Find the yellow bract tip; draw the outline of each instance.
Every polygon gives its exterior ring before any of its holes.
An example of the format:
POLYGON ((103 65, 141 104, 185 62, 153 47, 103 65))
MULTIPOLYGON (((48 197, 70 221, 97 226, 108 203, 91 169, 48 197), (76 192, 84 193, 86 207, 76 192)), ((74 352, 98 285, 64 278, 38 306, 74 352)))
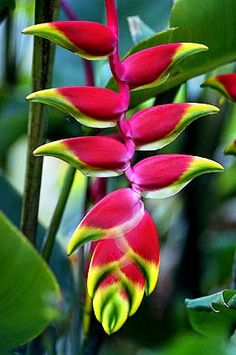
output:
POLYGON ((31 34, 29 35, 39 34, 45 31, 45 30, 47 31, 53 27, 48 23, 41 23, 43 24, 38 24, 26 27, 26 28, 21 31, 22 34, 31 34))
POLYGON ((183 51, 187 50, 194 51, 207 51, 208 49, 208 47, 206 45, 197 43, 185 42, 187 43, 182 43, 181 47, 180 47, 181 49, 179 50, 183 51))
POLYGON ((70 255, 84 244, 91 241, 99 240, 105 237, 107 231, 100 228, 85 226, 78 226, 73 235, 72 236, 67 249, 67 254, 70 255))
POLYGON ((195 169, 204 172, 202 173, 209 172, 219 172, 224 170, 224 167, 219 163, 215 161, 208 159, 200 157, 195 157, 192 167, 194 166, 195 169))
POLYGON ((236 155, 236 140, 234 141, 225 148, 224 153, 226 155, 236 155))
POLYGON ((60 97, 60 96, 57 90, 55 89, 44 89, 46 90, 42 90, 34 92, 28 95, 26 98, 28 101, 43 102, 48 99, 52 99, 60 97))

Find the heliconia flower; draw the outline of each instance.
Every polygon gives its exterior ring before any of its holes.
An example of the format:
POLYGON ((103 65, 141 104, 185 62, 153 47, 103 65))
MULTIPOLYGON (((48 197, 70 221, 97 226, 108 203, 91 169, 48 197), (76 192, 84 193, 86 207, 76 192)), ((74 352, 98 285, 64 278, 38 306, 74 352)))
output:
POLYGON ((208 86, 221 92, 225 97, 231 101, 236 101, 236 73, 229 73, 231 74, 226 74, 218 75, 214 77, 209 78, 200 86, 204 87, 208 86))
POLYGON ((177 154, 165 154, 148 158, 141 161, 131 168, 126 171, 126 175, 131 184, 133 189, 148 198, 165 198, 173 195, 177 193, 189 183, 194 178, 204 173, 217 172, 223 170, 223 167, 218 163, 214 161, 200 157, 177 154))
POLYGON ((65 112, 70 114, 81 123, 87 126, 101 128, 112 127, 116 125, 116 122, 127 109, 128 105, 124 101, 122 95, 119 94, 109 89, 85 86, 83 87, 65 87, 43 90, 35 92, 27 96, 27 100, 51 105, 65 112))
POLYGON ((68 246, 68 255, 72 254, 77 249, 86 242, 104 239, 105 238, 114 238, 118 236, 122 233, 126 233, 137 225, 144 215, 144 207, 139 195, 136 192, 129 188, 124 188, 115 191, 109 194, 101 200, 87 213, 73 234, 68 246))
POLYGON ((124 144, 113 138, 102 136, 86 136, 84 137, 80 137, 61 140, 49 143, 41 146, 36 149, 33 154, 38 155, 52 156, 63 160, 80 170, 86 175, 103 177, 110 176, 116 176, 120 174, 129 167, 129 155, 124 144))
POLYGON ((123 78, 133 90, 138 89, 150 88, 156 85, 164 82, 167 78, 173 66, 177 64, 179 61, 188 56, 208 49, 205 45, 193 43, 170 43, 148 48, 135 53, 127 57, 122 63, 123 69, 124 71, 123 78))
POLYGON ((28 27, 21 32, 21 33, 35 35, 47 39, 73 52, 86 59, 94 60, 106 57, 113 53, 117 45, 117 38, 110 28, 99 23, 86 21, 58 21, 60 22, 41 23, 28 27))
POLYGON ((155 225, 150 215, 146 211, 144 216, 140 223, 129 232, 119 238, 102 240, 98 242, 93 254, 89 269, 87 283, 89 296, 93 298, 93 302, 95 314, 98 320, 102 323, 105 330, 108 334, 115 332, 121 327, 128 317, 134 314, 137 310, 143 298, 144 289, 148 295, 154 290, 157 282, 159 267, 159 252, 158 237, 155 225), (114 317, 113 300, 113 295, 118 298, 116 307, 117 319, 114 317), (128 308, 123 309, 119 301, 123 297, 128 304, 128 308), (108 326, 108 324, 113 324, 113 326, 108 326))
POLYGON ((107 239, 97 242, 90 265, 88 276, 88 291, 91 298, 92 298, 101 279, 110 272, 119 269, 123 266, 133 262, 135 262, 143 273, 145 280, 145 291, 148 296, 155 288, 157 281, 159 269, 159 251, 158 236, 155 224, 147 211, 146 210, 144 216, 138 224, 128 232, 113 239, 107 239))
POLYGON ((236 155, 236 140, 235 140, 227 146, 224 151, 224 154, 227 155, 236 155))
POLYGON ((167 104, 144 109, 138 112, 128 120, 131 131, 133 140, 137 150, 151 150, 160 149, 174 140, 190 123, 199 118, 206 115, 217 113, 220 110, 216 107, 211 105, 194 103, 178 103, 174 104, 167 104))

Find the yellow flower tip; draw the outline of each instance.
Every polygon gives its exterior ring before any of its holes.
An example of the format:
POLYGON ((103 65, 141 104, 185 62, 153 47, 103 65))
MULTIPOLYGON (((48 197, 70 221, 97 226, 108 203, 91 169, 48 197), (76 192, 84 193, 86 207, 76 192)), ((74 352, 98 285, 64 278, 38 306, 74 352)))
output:
POLYGON ((195 43, 191 43, 185 42, 187 43, 181 43, 181 44, 177 50, 173 58, 173 61, 176 62, 190 55, 192 55, 203 51, 207 51, 208 49, 208 47, 202 44, 195 43))
POLYGON ((51 99, 52 99, 59 96, 56 89, 44 89, 46 90, 42 90, 34 92, 30 94, 26 97, 26 100, 36 102, 40 102, 44 100, 44 101, 50 98, 51 99))
POLYGON ((236 140, 234 141, 228 145, 226 147, 224 151, 224 155, 236 155, 236 140))
POLYGON ((28 101, 32 101, 33 102, 38 100, 41 95, 42 91, 45 91, 43 90, 41 91, 34 92, 30 94, 26 97, 27 102, 28 101))
POLYGON ((31 35, 38 34, 41 32, 49 30, 52 26, 48 23, 41 23, 43 24, 38 24, 26 27, 26 28, 21 31, 22 34, 27 34, 31 35))
POLYGON ((219 163, 215 161, 208 159, 199 157, 195 157, 193 164, 195 168, 199 168, 198 169, 203 171, 204 172, 222 172, 224 169, 224 167, 219 163))
POLYGON ((209 50, 207 49, 209 48, 205 45, 197 43, 191 43, 185 42, 187 43, 182 43, 182 44, 177 52, 179 54, 184 53, 182 54, 190 52, 188 53, 192 54, 190 53, 195 53, 205 51, 209 50))
POLYGON ((98 240, 106 236, 106 230, 104 230, 100 228, 85 226, 78 226, 71 238, 71 239, 68 245, 67 252, 68 256, 70 256, 70 255, 84 244, 88 242, 98 240))
POLYGON ((68 247, 67 248, 67 255, 70 256, 72 255, 75 249, 74 248, 70 240, 68 247))
POLYGON ((64 151, 64 153, 65 153, 67 149, 65 145, 64 143, 63 145, 63 140, 59 140, 57 141, 51 142, 40 146, 33 151, 33 155, 46 155, 53 156, 57 157, 62 155, 64 151))
POLYGON ((220 110, 220 108, 216 106, 207 104, 200 104, 202 107, 202 109, 210 113, 214 113, 214 114, 219 112, 220 110))
POLYGON ((34 156, 39 156, 43 155, 42 148, 42 146, 40 146, 34 150, 33 153, 34 156))
POLYGON ((22 30, 21 31, 22 34, 31 34, 31 28, 35 26, 30 26, 28 27, 27 27, 22 30))
POLYGON ((216 106, 208 104, 204 104, 198 103, 196 104, 190 105, 188 109, 188 113, 192 114, 197 113, 201 113, 205 115, 211 114, 215 114, 219 112, 221 110, 216 106))
POLYGON ((224 155, 231 155, 231 149, 230 148, 232 147, 228 146, 224 149, 224 155))
POLYGON ((207 79, 199 86, 203 88, 209 86, 216 86, 217 84, 217 80, 214 78, 209 78, 207 79))
POLYGON ((219 163, 215 162, 215 165, 216 171, 222 172, 224 169, 224 167, 219 163))

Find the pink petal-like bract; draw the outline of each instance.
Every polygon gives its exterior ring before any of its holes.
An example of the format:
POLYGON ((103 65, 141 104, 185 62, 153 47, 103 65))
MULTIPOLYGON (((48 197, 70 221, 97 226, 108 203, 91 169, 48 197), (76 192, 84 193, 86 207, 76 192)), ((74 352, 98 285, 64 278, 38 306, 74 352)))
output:
POLYGON ((52 89, 48 89, 35 92, 26 97, 30 101, 43 103, 51 105, 65 112, 70 114, 83 124, 93 127, 105 128, 106 127, 115 126, 117 121, 119 120, 121 116, 128 108, 128 104, 124 99, 122 95, 109 89, 96 87, 83 86, 79 87, 76 86, 72 87, 64 87, 52 89))
POLYGON ((220 110, 216 107, 211 105, 194 103, 177 103, 173 104, 169 104, 161 105, 141 110, 131 117, 128 122, 130 127, 133 140, 138 150, 150 150, 159 149, 171 142, 193 121, 202 116, 215 113, 220 110))
POLYGON ((116 48, 117 44, 117 37, 110 28, 99 23, 87 21, 60 21, 56 22, 37 24, 29 27, 22 31, 26 34, 32 34, 49 40, 87 59, 98 59, 106 57, 112 54, 116 48))
POLYGON ((129 167, 129 154, 124 144, 115 139, 104 136, 87 136, 85 137, 80 137, 61 140, 49 143, 39 147, 34 151, 34 155, 42 155, 53 156, 61 159, 72 165, 87 175, 104 176, 102 177, 119 175, 120 174, 129 167))
POLYGON ((117 44, 117 39, 113 32, 106 26, 98 23, 86 21, 68 21, 64 22, 51 22, 50 24, 60 31, 74 44, 80 49, 87 53, 95 57, 99 56, 100 57, 109 55, 113 52, 117 44))
POLYGON ((142 218, 144 214, 144 207, 139 195, 133 190, 128 188, 124 188, 115 191, 109 194, 101 200, 88 212, 75 231, 70 241, 68 248, 68 254, 70 254, 77 249, 83 244, 90 241, 103 239, 109 237, 115 237, 132 229, 142 218))
POLYGON ((125 145, 121 143, 117 140, 109 137, 101 136, 96 136, 92 137, 85 137, 66 139, 62 142, 81 160, 88 165, 94 167, 110 170, 124 170, 128 167, 128 162, 127 151, 125 145))
POLYGON ((123 60, 122 64, 124 71, 123 78, 129 85, 131 89, 142 88, 147 88, 152 86, 155 84, 160 83, 166 80, 169 73, 169 69, 176 63, 183 58, 187 56, 203 50, 207 50, 207 47, 199 44, 189 43, 172 43, 168 44, 165 44, 145 49, 132 54, 123 60))
POLYGON ((221 171, 223 168, 220 164, 211 160, 199 157, 177 154, 165 154, 148 158, 141 161, 131 168, 127 170, 126 175, 132 185, 133 189, 141 193, 144 197, 157 198, 163 198, 171 196, 178 192, 190 182, 193 178, 205 173, 221 171))
POLYGON ((73 106, 86 115, 92 117, 103 120, 108 120, 117 121, 122 113, 128 108, 123 102, 121 95, 111 90, 104 88, 88 87, 84 87, 62 87, 57 89, 58 92, 70 102, 73 106))
POLYGON ((230 73, 228 74, 224 74, 218 75, 214 77, 208 78, 202 85, 202 87, 207 86, 211 87, 219 91, 225 95, 228 99, 232 101, 236 101, 236 73, 230 73))

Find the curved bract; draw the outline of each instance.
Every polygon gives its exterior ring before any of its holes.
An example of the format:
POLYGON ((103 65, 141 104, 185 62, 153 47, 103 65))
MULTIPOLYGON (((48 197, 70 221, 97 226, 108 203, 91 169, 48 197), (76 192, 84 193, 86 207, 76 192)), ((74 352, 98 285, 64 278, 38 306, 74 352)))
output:
POLYGON ((145 159, 135 165, 126 172, 127 177, 131 184, 133 189, 147 198, 165 198, 176 194, 190 182, 194 178, 202 174, 206 173, 222 171, 223 167, 217 162, 203 158, 194 156, 177 154, 164 154, 145 159))
POLYGON ((171 142, 193 121, 201 117, 219 112, 217 107, 211 105, 196 103, 179 103, 177 104, 171 104, 161 105, 145 109, 138 112, 133 116, 128 121, 132 134, 133 140, 137 150, 153 150, 160 149, 171 142))
POLYGON ((34 102, 38 102, 50 105, 70 114, 81 123, 87 126, 100 128, 113 127, 127 109, 128 108, 121 95, 109 89, 92 87, 78 87, 65 87, 42 90, 31 94, 27 96, 27 100, 34 102))
POLYGON ((69 255, 85 243, 90 241, 99 240, 105 238, 115 238, 121 233, 129 232, 142 218, 144 214, 144 207, 139 195, 133 190, 128 188, 124 188, 115 191, 109 194, 96 204, 85 216, 75 231, 72 236, 67 250, 69 255))
POLYGON ((171 43, 157 46, 142 50, 127 57, 122 63, 124 70, 123 80, 127 82, 132 90, 150 88, 158 84, 162 84, 167 78, 172 68, 181 60, 188 56, 208 49, 205 45, 193 43, 171 43))
POLYGON ((80 137, 61 140, 46 144, 37 148, 34 152, 34 155, 39 155, 52 156, 63 160, 80 170, 86 175, 103 177, 120 175, 125 170, 129 167, 129 156, 125 145, 113 138, 102 136, 90 136, 85 137, 80 137))
POLYGON ((110 28, 99 23, 86 21, 60 21, 56 22, 38 24, 28 27, 22 31, 22 33, 35 35, 49 40, 56 44, 61 46, 75 53, 84 58, 92 60, 102 59, 112 54, 116 47, 117 43, 117 39, 114 33, 110 29, 110 28))

